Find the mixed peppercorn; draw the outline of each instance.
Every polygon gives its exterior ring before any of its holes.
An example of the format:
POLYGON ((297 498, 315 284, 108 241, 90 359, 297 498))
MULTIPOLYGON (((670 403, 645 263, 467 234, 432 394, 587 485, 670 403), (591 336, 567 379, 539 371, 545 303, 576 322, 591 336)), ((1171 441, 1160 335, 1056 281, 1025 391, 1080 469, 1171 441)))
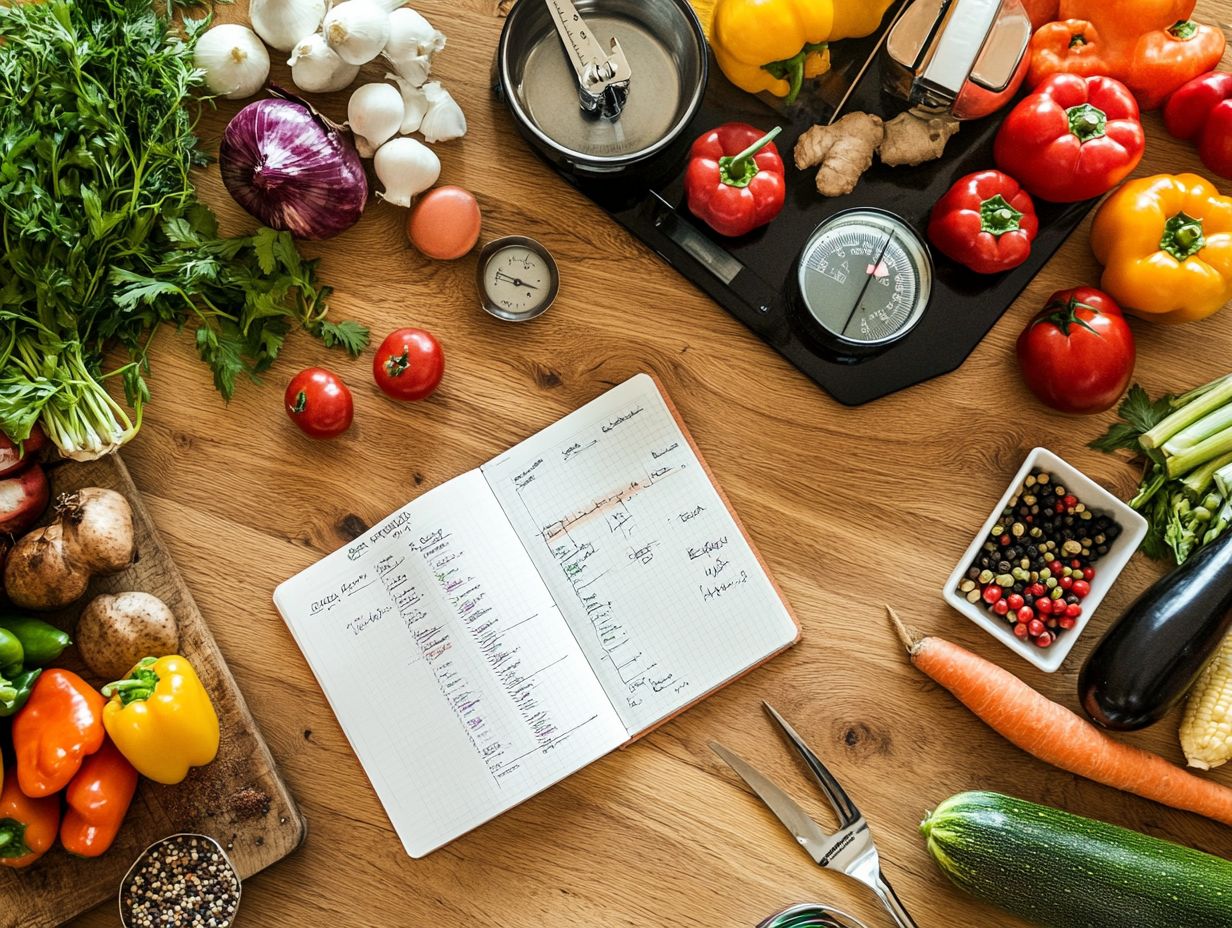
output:
POLYGON ((958 588, 971 604, 979 604, 1011 625, 1015 635, 1042 648, 1050 647, 1060 634, 1076 625, 1096 574, 1094 564, 1109 551, 1122 529, 1111 517, 1093 512, 1044 471, 1032 472, 1011 498, 958 588))
POLYGON ((204 836, 181 834, 165 839, 145 852, 140 862, 126 878, 121 891, 121 910, 126 928, 230 928, 240 901, 240 881, 229 860, 215 841, 204 836))

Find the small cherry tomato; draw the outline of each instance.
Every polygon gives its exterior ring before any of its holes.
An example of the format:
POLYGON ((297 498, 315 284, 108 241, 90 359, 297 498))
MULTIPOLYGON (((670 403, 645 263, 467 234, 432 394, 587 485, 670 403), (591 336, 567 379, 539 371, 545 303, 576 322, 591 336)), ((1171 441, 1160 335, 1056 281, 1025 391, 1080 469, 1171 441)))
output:
POLYGON ((434 392, 442 379, 444 368, 443 349, 435 337, 425 330, 414 328, 403 328, 392 332, 381 344, 374 355, 373 372, 375 383, 385 394, 397 400, 410 401, 422 400, 434 392))
POLYGON ((326 439, 334 437, 346 431, 352 423, 354 410, 352 394, 339 376, 326 369, 314 367, 303 370, 293 378, 288 385, 284 398, 287 414, 302 432, 313 438, 326 439))

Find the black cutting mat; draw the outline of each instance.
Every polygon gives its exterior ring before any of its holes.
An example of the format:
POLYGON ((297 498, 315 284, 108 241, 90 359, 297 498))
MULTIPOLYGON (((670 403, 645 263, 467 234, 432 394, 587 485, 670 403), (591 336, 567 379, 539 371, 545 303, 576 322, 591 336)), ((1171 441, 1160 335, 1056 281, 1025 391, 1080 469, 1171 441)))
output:
MULTIPOLYGON (((890 168, 875 162, 851 195, 826 199, 815 191, 815 169, 796 171, 790 155, 798 136, 833 111, 820 97, 794 111, 772 108, 764 99, 742 92, 728 82, 711 58, 710 80, 702 106, 682 136, 683 145, 722 122, 741 120, 765 129, 783 125, 777 144, 787 166, 787 199, 783 211, 771 224, 740 239, 724 239, 688 213, 683 192, 684 151, 663 153, 648 173, 665 179, 652 186, 623 179, 597 181, 562 172, 562 176, 841 403, 854 407, 957 369, 1089 211, 1095 201, 1064 205, 1036 202, 1041 227, 1028 261, 1007 274, 977 275, 932 250, 936 273, 929 307, 916 327, 901 340, 873 354, 845 358, 828 346, 797 297, 796 270, 801 250, 816 227, 833 214, 854 207, 875 207, 899 214, 925 238, 930 208, 961 175, 995 167, 992 152, 994 138, 1005 110, 983 120, 964 123, 941 159, 915 167, 890 168), (668 234, 674 229, 703 236, 744 266, 728 284, 668 234)), ((868 111, 890 119, 906 107, 882 91, 881 56, 877 55, 843 111, 868 111)), ((874 46, 876 37, 836 44, 834 70, 823 91, 834 104, 874 46)))

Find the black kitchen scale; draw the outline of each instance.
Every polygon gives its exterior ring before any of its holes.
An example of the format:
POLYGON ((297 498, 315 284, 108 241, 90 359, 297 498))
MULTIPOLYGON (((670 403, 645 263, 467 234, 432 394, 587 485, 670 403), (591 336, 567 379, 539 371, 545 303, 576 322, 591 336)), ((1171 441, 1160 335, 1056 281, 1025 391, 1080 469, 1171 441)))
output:
MULTIPOLYGON (((815 189, 815 170, 796 171, 791 159, 796 139, 813 124, 828 121, 845 92, 852 90, 842 112, 867 111, 891 120, 908 106, 883 90, 881 34, 832 44, 832 68, 814 94, 807 86, 795 108, 784 109, 730 85, 710 55, 708 81, 702 101, 677 142, 631 172, 607 177, 576 172, 566 163, 548 161, 557 172, 836 399, 849 406, 860 405, 958 368, 1090 210, 1094 201, 1071 204, 1036 203, 1041 227, 1027 263, 999 275, 976 275, 924 244, 930 208, 961 175, 994 167, 993 140, 1007 107, 988 118, 963 122, 941 159, 915 167, 887 167, 875 161, 851 195, 823 199, 815 189), (769 225, 736 240, 719 236, 688 212, 682 184, 688 144, 701 134, 729 120, 747 122, 764 130, 784 126, 777 145, 786 165, 787 199, 781 214, 769 225)), ((639 89, 635 71, 627 106, 635 106, 639 89)), ((893 4, 881 27, 886 30, 903 4, 893 4)), ((601 1, 585 0, 579 10, 601 1)))

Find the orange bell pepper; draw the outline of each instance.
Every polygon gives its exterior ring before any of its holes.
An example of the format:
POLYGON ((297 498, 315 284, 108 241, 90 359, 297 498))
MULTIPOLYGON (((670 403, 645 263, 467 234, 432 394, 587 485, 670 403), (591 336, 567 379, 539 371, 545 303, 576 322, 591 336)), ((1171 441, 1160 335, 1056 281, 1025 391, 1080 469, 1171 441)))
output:
POLYGON ((86 757, 99 750, 104 738, 103 715, 106 699, 76 674, 62 669, 50 669, 43 672, 33 688, 26 706, 13 718, 12 735, 16 759, 17 780, 26 795, 33 798, 48 796, 65 788, 77 773, 86 757))
POLYGON ((1174 91, 1192 79, 1213 69, 1219 64, 1226 46, 1226 39, 1221 29, 1187 20, 1177 22, 1165 29, 1149 32, 1141 36, 1129 58, 1125 81, 1143 109, 1156 109, 1174 91))
POLYGON ((1035 31, 1030 43, 1030 68, 1027 82, 1032 88, 1057 73, 1070 73, 1085 77, 1114 75, 1124 69, 1118 51, 1106 45, 1094 24, 1086 20, 1070 19, 1048 23, 1035 31))
POLYGON ((10 777, 0 792, 0 866, 16 869, 28 867, 49 850, 55 840, 60 814, 59 798, 55 796, 31 799, 24 794, 15 778, 10 777))
POLYGON ((68 787, 65 794, 67 809, 60 830, 61 843, 70 854, 82 857, 98 857, 107 851, 115 840, 129 808, 138 783, 139 774, 108 739, 99 751, 88 757, 68 787))
POLYGON ((1109 45, 1133 45, 1142 34, 1167 28, 1171 24, 1190 18, 1197 0, 1061 0, 1057 18, 1086 20, 1094 24, 1109 45))

